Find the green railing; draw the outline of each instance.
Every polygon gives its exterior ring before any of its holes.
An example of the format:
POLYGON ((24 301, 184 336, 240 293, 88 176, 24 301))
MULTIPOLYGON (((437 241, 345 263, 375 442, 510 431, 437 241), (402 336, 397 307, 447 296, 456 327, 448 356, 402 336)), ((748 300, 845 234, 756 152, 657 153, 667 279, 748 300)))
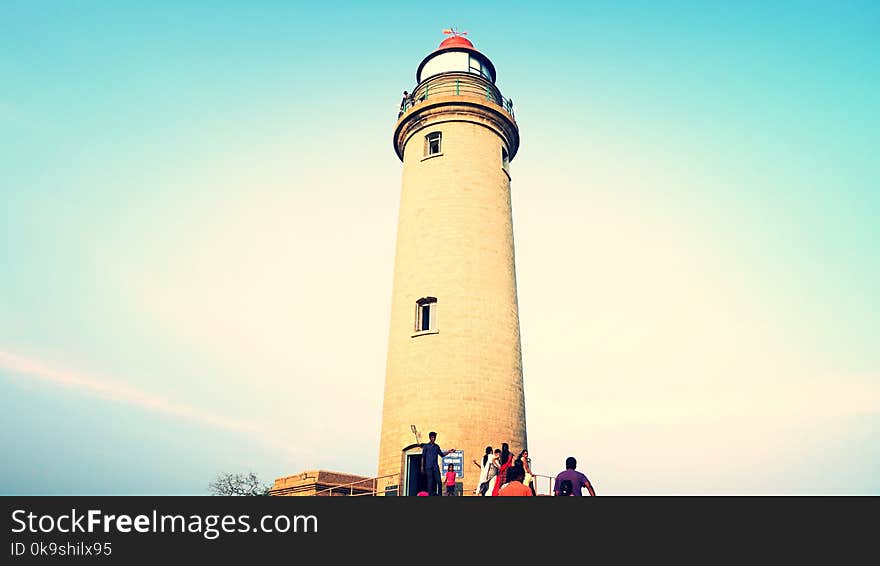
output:
POLYGON ((484 79, 477 79, 462 72, 460 77, 442 75, 427 80, 417 87, 415 91, 401 101, 398 118, 409 109, 434 97, 445 96, 465 96, 479 98, 501 107, 515 119, 512 100, 503 96, 496 86, 484 79))

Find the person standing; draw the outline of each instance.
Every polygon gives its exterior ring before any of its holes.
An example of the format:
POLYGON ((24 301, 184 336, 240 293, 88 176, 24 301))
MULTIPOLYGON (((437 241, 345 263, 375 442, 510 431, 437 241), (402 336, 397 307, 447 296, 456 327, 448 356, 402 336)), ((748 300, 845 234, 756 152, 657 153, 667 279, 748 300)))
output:
POLYGON ((456 475, 453 464, 449 463, 447 469, 445 482, 446 486, 446 496, 455 496, 456 475))
POLYGON ((404 111, 410 106, 409 101, 410 103, 411 95, 404 89, 400 105, 398 117, 403 114, 404 111))
POLYGON ((524 476, 522 483, 530 489, 533 495, 536 495, 536 491, 534 485, 534 479, 530 465, 530 460, 527 449, 523 449, 517 458, 515 466, 523 468, 524 476))
POLYGON ((440 496, 439 492, 441 481, 438 459, 455 451, 454 448, 444 452, 436 442, 437 433, 432 430, 429 434, 429 442, 426 444, 422 444, 422 461, 421 470, 426 478, 427 490, 430 496, 440 496))
POLYGON ((513 464, 513 458, 507 443, 502 443, 501 453, 499 459, 499 467, 492 493, 492 496, 498 496, 501 486, 505 484, 507 481, 506 477, 507 471, 513 464))
POLYGON ((476 495, 484 496, 488 488, 488 472, 490 468, 490 461, 493 455, 493 450, 491 446, 487 446, 481 464, 475 460, 472 462, 480 468, 480 473, 478 485, 475 491, 476 495))
POLYGON ((487 463, 488 467, 487 471, 486 490, 483 496, 492 496, 496 494, 495 488, 498 478, 498 471, 500 466, 499 462, 501 453, 501 449, 495 449, 494 453, 487 458, 487 463))
POLYGON ((566 469, 557 475, 554 485, 554 496, 582 496, 582 488, 586 487, 592 497, 596 495, 594 488, 586 475, 576 470, 577 463, 575 457, 568 457, 566 460, 566 469))

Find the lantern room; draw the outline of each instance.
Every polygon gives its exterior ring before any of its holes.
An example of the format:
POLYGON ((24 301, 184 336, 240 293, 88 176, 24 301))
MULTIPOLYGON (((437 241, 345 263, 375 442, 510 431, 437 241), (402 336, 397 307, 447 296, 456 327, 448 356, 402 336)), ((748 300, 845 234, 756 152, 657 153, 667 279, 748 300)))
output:
POLYGON ((461 72, 477 74, 494 84, 496 79, 496 72, 493 64, 486 56, 476 50, 472 42, 460 35, 455 35, 444 40, 436 50, 423 59, 418 68, 416 74, 417 84, 437 74, 449 72, 461 72))

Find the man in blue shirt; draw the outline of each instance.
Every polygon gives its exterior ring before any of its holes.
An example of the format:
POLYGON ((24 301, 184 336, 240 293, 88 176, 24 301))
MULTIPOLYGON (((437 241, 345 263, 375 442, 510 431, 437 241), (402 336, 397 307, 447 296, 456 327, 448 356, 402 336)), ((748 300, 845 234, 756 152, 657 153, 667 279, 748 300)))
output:
POLYGON ((441 491, 439 491, 441 480, 438 458, 448 455, 450 453, 455 452, 455 448, 445 451, 442 450, 439 445, 435 443, 437 433, 432 430, 429 434, 429 443, 422 445, 422 473, 426 476, 427 484, 427 490, 430 496, 439 496, 441 491))

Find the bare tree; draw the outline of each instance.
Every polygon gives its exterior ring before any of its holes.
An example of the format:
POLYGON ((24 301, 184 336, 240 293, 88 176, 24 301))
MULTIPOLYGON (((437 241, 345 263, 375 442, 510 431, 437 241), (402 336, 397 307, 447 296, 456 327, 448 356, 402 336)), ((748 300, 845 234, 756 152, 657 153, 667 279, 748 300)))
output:
POLYGON ((215 480, 208 485, 208 491, 210 495, 229 496, 266 496, 272 484, 264 484, 255 473, 249 472, 246 474, 220 473, 215 480))

